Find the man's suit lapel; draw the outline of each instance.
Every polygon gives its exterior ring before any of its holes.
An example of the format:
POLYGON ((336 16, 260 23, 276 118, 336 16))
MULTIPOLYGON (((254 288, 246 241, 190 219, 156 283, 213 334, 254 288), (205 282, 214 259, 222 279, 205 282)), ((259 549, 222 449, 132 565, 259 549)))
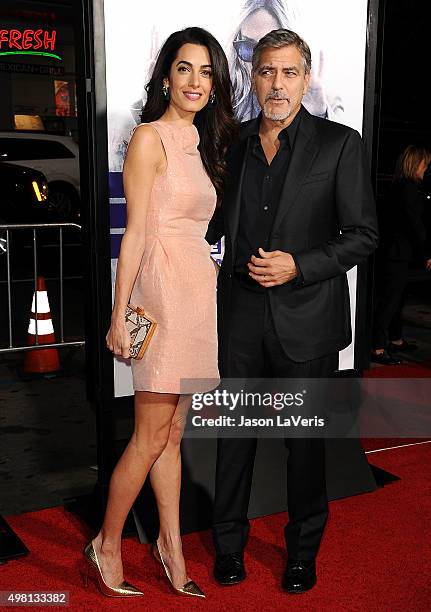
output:
POLYGON ((315 127, 315 120, 303 107, 301 120, 295 140, 291 161, 290 161, 280 196, 279 204, 272 228, 271 235, 276 231, 282 220, 294 203, 302 183, 308 174, 311 168, 315 157, 319 149, 319 144, 315 127))

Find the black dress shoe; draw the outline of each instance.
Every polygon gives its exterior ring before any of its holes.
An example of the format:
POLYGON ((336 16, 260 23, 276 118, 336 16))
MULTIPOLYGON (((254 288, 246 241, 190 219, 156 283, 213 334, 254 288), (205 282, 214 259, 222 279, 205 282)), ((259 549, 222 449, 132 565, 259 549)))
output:
POLYGON ((396 357, 395 357, 385 350, 383 353, 377 353, 371 352, 371 361, 383 365, 398 365, 402 362, 396 357))
POLYGON ((242 552, 238 552, 221 555, 217 555, 214 570, 214 577, 221 585, 232 585, 237 584, 244 580, 246 576, 242 552))
POLYGON ((303 593, 311 589, 315 585, 317 580, 316 573, 315 562, 314 560, 310 561, 288 560, 287 566, 283 577, 282 584, 283 589, 290 593, 295 594, 303 593))

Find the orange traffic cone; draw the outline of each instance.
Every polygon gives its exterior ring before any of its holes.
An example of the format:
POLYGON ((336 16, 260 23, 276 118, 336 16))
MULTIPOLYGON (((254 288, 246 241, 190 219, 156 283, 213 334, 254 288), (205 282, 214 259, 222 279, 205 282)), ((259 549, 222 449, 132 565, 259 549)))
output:
MULTIPOLYGON (((49 344, 56 343, 50 310, 44 276, 38 276, 37 281, 36 292, 33 297, 30 321, 28 331, 28 345, 32 346, 36 345, 36 330, 38 335, 38 344, 49 344), (37 316, 36 313, 36 304, 37 306, 37 316)), ((57 348, 45 348, 41 349, 35 349, 26 351, 24 361, 24 372, 29 373, 43 373, 54 372, 60 369, 60 365, 59 356, 57 348)))

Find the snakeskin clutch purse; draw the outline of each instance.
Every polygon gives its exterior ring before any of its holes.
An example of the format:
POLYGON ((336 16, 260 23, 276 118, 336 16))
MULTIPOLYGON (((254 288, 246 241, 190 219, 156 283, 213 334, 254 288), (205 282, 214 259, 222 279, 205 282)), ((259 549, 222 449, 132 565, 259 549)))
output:
POLYGON ((149 317, 141 307, 133 307, 130 303, 126 307, 125 317, 126 327, 130 334, 131 341, 130 346, 130 357, 134 359, 142 359, 157 325, 156 321, 149 317))

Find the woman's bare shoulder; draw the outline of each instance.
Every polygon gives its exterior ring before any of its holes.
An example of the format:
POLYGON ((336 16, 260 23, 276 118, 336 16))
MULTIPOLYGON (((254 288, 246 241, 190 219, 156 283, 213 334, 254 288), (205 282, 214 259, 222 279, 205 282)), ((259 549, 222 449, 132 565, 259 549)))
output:
POLYGON ((164 160, 164 151, 162 141, 157 131, 152 125, 147 123, 148 124, 140 124, 135 128, 127 150, 126 161, 129 157, 129 161, 137 157, 145 156, 146 161, 149 162, 153 161, 158 164, 164 160))

